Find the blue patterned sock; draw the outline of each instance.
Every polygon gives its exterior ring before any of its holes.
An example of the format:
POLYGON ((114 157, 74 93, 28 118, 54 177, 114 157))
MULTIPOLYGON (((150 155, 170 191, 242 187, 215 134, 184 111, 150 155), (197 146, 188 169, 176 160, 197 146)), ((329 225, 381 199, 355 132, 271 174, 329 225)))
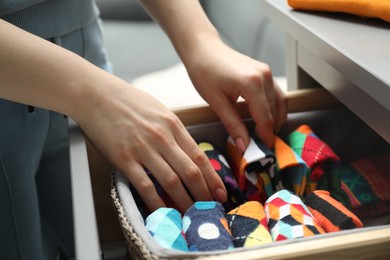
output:
POLYGON ((179 250, 184 251, 188 251, 188 246, 183 234, 182 227, 182 223, 181 214, 177 210, 170 208, 159 208, 147 217, 145 223, 146 228, 160 246, 167 248, 179 250))
POLYGON ((225 217, 225 211, 221 203, 212 201, 214 202, 195 202, 193 206, 187 210, 183 218, 183 228, 188 244, 190 251, 207 251, 224 250, 234 248, 233 240, 227 225, 227 221, 225 217))

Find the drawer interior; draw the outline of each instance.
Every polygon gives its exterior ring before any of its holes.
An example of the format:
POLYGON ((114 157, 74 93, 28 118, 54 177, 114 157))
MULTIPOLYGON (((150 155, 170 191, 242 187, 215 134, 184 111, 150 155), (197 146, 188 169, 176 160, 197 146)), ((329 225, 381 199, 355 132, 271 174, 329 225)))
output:
MULTIPOLYGON (((288 121, 277 134, 281 139, 302 124, 307 124, 313 129, 314 133, 318 136, 332 148, 342 161, 349 162, 363 157, 390 153, 390 144, 385 141, 350 111, 344 108, 331 109, 292 113, 288 114, 288 121)), ((329 252, 330 249, 324 246, 323 242, 328 241, 330 247, 336 237, 342 248, 336 246, 340 250, 345 250, 349 248, 362 248, 366 245, 376 244, 389 253, 387 249, 381 244, 390 242, 390 213, 368 219, 361 219, 366 227, 359 229, 343 231, 288 241, 277 242, 269 245, 247 249, 240 248, 227 252, 207 252, 207 254, 215 257, 229 253, 230 257, 236 252, 238 258, 242 258, 243 254, 251 254, 271 251, 270 255, 279 255, 277 247, 282 246, 294 251, 298 243, 314 243, 313 247, 319 248, 316 252, 309 251, 303 246, 298 250, 297 255, 305 255, 329 252), (355 242, 356 233, 362 234, 360 240, 355 242), (374 232, 375 235, 365 235, 364 232, 374 232)), ((116 184, 122 187, 118 189, 119 197, 125 200, 124 207, 129 222, 136 232, 146 243, 147 248, 160 257, 191 258, 205 256, 205 253, 179 253, 175 251, 160 248, 147 233, 143 225, 143 216, 138 212, 134 212, 136 207, 140 205, 136 194, 130 192, 127 181, 122 177, 116 176, 116 184)), ((197 142, 209 142, 220 152, 227 157, 226 144, 228 133, 220 122, 200 124, 186 125, 189 132, 197 142)), ((247 119, 245 122, 250 132, 254 130, 254 122, 247 119)))

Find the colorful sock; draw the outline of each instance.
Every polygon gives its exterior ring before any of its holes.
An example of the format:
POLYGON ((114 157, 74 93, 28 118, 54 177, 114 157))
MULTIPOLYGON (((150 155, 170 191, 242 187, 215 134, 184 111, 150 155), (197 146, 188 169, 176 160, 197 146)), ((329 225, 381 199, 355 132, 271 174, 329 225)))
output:
POLYGON ((275 157, 271 150, 261 142, 259 138, 255 135, 251 133, 250 143, 244 154, 240 153, 235 144, 232 138, 233 137, 229 137, 227 143, 227 149, 229 156, 231 160, 231 166, 236 179, 240 188, 245 194, 247 189, 248 181, 246 173, 258 172, 257 173, 265 172, 269 172, 272 170, 275 163, 275 157))
POLYGON ((281 180, 284 184, 283 186, 287 187, 291 186, 293 191, 299 196, 302 197, 305 191, 308 171, 307 165, 297 153, 280 138, 277 136, 275 136, 274 149, 276 160, 275 174, 277 180, 281 180))
POLYGON ((346 193, 342 187, 342 183, 340 175, 344 170, 345 172, 345 168, 343 163, 338 163, 337 166, 333 167, 328 171, 330 172, 325 173, 318 182, 317 189, 320 190, 325 190, 329 192, 331 197, 345 206, 348 210, 352 209, 350 200, 347 193, 346 193))
POLYGON ((318 224, 300 198, 287 190, 282 190, 277 192, 269 198, 265 204, 265 210, 271 235, 274 241, 279 241, 315 235, 318 234, 325 233, 323 229, 318 224))
POLYGON ((165 248, 174 249, 184 251, 188 251, 188 247, 182 229, 182 221, 180 213, 176 210, 171 208, 159 208, 151 214, 146 218, 145 223, 146 228, 159 245, 165 248))
POLYGON ((268 229, 268 223, 265 214, 263 206, 259 202, 255 201, 249 201, 227 213, 226 218, 228 222, 229 227, 233 237, 233 242, 235 247, 247 247, 272 243, 273 241, 268 229))
POLYGON ((323 229, 327 232, 334 232, 347 229, 359 228, 363 226, 362 222, 358 219, 359 218, 342 205, 342 204, 331 197, 329 191, 320 190, 316 190, 308 195, 305 199, 305 204, 308 208, 314 217, 323 229))
POLYGON ((268 197, 264 188, 264 184, 263 179, 261 176, 262 173, 254 172, 245 172, 245 176, 248 182, 247 181, 247 186, 245 194, 245 197, 247 201, 258 201, 262 203, 264 203, 268 197))
POLYGON ((234 248, 232 237, 228 228, 227 221, 225 217, 225 212, 223 206, 218 202, 212 201, 214 202, 195 202, 193 206, 187 210, 183 218, 183 228, 190 251, 209 251, 230 249, 234 248))
POLYGON ((307 188, 307 193, 309 193, 316 189, 317 183, 329 166, 336 162, 340 161, 339 157, 335 154, 331 148, 314 134, 310 127, 306 125, 302 125, 290 134, 287 138, 287 142, 292 149, 303 159, 308 167, 310 172, 309 177, 307 180, 308 183, 307 188))
POLYGON ((378 0, 374 1, 364 0, 288 0, 288 4, 292 7, 298 9, 305 10, 318 11, 325 12, 323 11, 334 12, 341 12, 348 13, 356 15, 363 17, 376 18, 380 18, 390 23, 390 2, 387 0, 378 0))
MULTIPOLYGON (((267 199, 271 196, 273 195, 274 191, 269 174, 265 172, 263 172, 259 174, 259 175, 262 180, 264 186, 264 190, 266 194, 267 199)), ((261 203, 265 203, 265 200, 264 202, 261 203)))
POLYGON ((226 210, 230 210, 244 203, 245 201, 244 196, 239 188, 231 169, 227 161, 223 155, 219 152, 209 143, 205 142, 198 143, 198 145, 201 150, 204 151, 214 169, 218 174, 222 180, 225 185, 227 191, 228 197, 228 201, 223 204, 226 210))
MULTIPOLYGON (((379 206, 381 201, 385 201, 390 202, 390 155, 382 155, 380 156, 373 156, 360 159, 355 161, 350 164, 345 164, 342 166, 342 170, 337 170, 340 172, 341 184, 342 189, 348 194, 351 204, 353 212, 354 211, 359 208, 368 204, 374 205, 378 203, 379 206)), ((387 212, 382 212, 381 207, 377 210, 385 214, 387 212)))

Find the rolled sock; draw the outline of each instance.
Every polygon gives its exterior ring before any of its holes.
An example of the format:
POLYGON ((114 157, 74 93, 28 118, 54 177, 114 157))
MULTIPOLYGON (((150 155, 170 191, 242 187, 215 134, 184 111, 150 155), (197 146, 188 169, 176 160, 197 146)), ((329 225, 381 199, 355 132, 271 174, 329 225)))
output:
POLYGON ((291 186, 295 194, 301 197, 303 196, 306 188, 306 184, 308 172, 308 168, 306 164, 300 156, 278 136, 275 136, 274 149, 276 160, 275 174, 277 179, 282 180, 285 184, 284 183, 284 187, 291 186))
POLYGON ((249 201, 227 213, 226 218, 233 238, 233 242, 235 247, 247 247, 272 243, 273 241, 268 229, 268 223, 266 217, 263 206, 259 202, 255 201, 249 201))
POLYGON ((318 234, 325 233, 313 217, 309 210, 303 203, 299 197, 287 190, 282 190, 277 192, 269 198, 265 204, 265 213, 267 217, 269 230, 274 241, 279 241, 310 236, 318 234))
POLYGON ((381 200, 390 201, 390 155, 383 155, 379 156, 373 156, 364 158, 354 161, 339 174, 344 184, 343 190, 345 189, 351 200, 352 207, 355 208, 360 206, 366 204, 381 200))
POLYGON ((174 249, 184 251, 188 251, 188 247, 182 229, 182 223, 181 214, 177 210, 170 208, 159 208, 151 214, 146 218, 145 223, 146 228, 159 245, 164 248, 174 249))
POLYGON ((362 222, 358 219, 358 217, 342 205, 342 204, 331 197, 328 191, 321 190, 317 190, 307 195, 305 200, 305 204, 308 208, 314 217, 323 229, 327 232, 334 232, 347 229, 359 228, 363 226, 362 222))
MULTIPOLYGON (((229 156, 231 160, 231 164, 232 170, 237 181, 240 189, 244 194, 249 194, 247 193, 248 183, 248 176, 252 175, 254 171, 256 174, 264 172, 268 172, 268 173, 272 170, 275 163, 275 157, 272 151, 265 145, 261 141, 256 135, 252 133, 251 135, 250 142, 244 154, 240 153, 233 140, 230 136, 227 141, 227 149, 229 156)), ((260 190, 257 194, 250 193, 250 197, 260 197, 260 190)), ((257 177, 252 179, 258 181, 257 177)), ((253 186, 258 187, 255 183, 253 186)), ((248 197, 245 198, 249 201, 248 197)))
POLYGON ((228 197, 228 201, 223 204, 226 210, 230 210, 244 203, 245 201, 244 196, 239 188, 232 171, 226 159, 220 152, 216 150, 212 144, 206 142, 202 142, 198 144, 198 145, 201 150, 204 151, 214 169, 220 177, 225 185, 227 192, 228 197))
POLYGON ((195 202, 193 206, 188 209, 184 215, 183 220, 183 230, 185 234, 189 248, 189 251, 204 251, 225 250, 234 248, 232 237, 227 225, 227 221, 225 217, 225 212, 223 206, 218 202, 212 201, 208 202, 204 202, 195 202))
POLYGON ((290 134, 287 138, 287 143, 303 160, 306 164, 309 169, 309 175, 307 179, 307 194, 315 190, 316 190, 318 182, 323 175, 332 164, 340 161, 339 157, 335 154, 331 148, 317 136, 315 134, 310 127, 306 125, 302 125, 290 134))

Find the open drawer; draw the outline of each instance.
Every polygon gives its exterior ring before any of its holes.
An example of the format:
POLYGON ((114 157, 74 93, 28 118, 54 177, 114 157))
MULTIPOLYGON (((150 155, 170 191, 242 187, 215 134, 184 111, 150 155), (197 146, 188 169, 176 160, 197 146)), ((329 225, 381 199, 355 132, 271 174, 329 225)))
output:
MULTIPOLYGON (((163 248, 156 243, 144 226, 144 219, 139 210, 136 195, 131 192, 128 182, 121 173, 114 171, 113 175, 111 195, 128 245, 130 255, 135 259, 189 259, 194 258, 201 259, 205 258, 218 259, 280 259, 297 258, 302 259, 311 258, 340 258, 353 257, 357 259, 390 257, 390 215, 379 218, 375 223, 370 219, 364 220, 366 227, 357 229, 341 231, 304 238, 283 241, 261 246, 229 250, 187 253, 163 248)), ((278 134, 282 137, 302 124, 308 124, 318 136, 328 144, 342 160, 349 161, 365 156, 381 153, 390 153, 390 145, 381 138, 358 118, 336 101, 324 90, 319 88, 289 93, 289 115, 288 122, 278 134)), ((209 107, 199 107, 185 110, 175 111, 196 141, 207 141, 213 144, 221 153, 226 155, 226 142, 228 135, 223 126, 209 107)), ((246 122, 249 129, 253 129, 253 123, 250 119, 245 104, 239 102, 237 106, 243 118, 248 118, 246 122)))

